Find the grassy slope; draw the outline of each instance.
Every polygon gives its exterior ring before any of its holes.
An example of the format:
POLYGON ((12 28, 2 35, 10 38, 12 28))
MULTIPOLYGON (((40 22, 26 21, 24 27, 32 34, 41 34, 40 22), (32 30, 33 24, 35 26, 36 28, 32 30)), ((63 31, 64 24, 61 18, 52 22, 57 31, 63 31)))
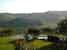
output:
MULTIPOLYGON (((13 41, 13 39, 11 39, 8 37, 0 37, 0 50, 14 50, 14 46, 13 45, 8 43, 9 41, 13 41)), ((31 42, 27 42, 25 43, 26 47, 33 47, 40 48, 44 46, 45 46, 45 47, 53 44, 54 43, 50 42, 39 40, 34 40, 31 42)), ((52 34, 50 35, 56 36, 60 38, 63 38, 64 36, 60 34, 52 34)), ((46 33, 47 35, 49 34, 47 33, 46 33)))
MULTIPOLYGON (((8 43, 10 41, 11 41, 13 40, 8 38, 10 37, 3 37, 1 38, 0 36, 0 50, 14 50, 14 46, 13 45, 8 43)), ((38 40, 34 40, 34 41, 27 43, 26 44, 27 47, 33 47, 31 46, 38 48, 45 46, 50 45, 53 43, 49 42, 38 40)))
POLYGON ((0 37, 0 50, 14 50, 14 46, 13 45, 8 43, 8 42, 12 40, 7 37, 0 37))
POLYGON ((52 44, 54 43, 50 42, 39 40, 35 40, 29 43, 26 43, 27 47, 31 47, 40 48, 44 46, 47 46, 52 44))

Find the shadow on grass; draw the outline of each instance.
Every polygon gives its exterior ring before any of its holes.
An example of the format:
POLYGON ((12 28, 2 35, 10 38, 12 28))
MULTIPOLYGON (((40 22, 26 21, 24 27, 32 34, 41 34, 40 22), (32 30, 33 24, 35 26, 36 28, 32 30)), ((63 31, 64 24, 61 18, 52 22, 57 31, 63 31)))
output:
POLYGON ((47 46, 45 48, 45 46, 38 49, 36 50, 67 50, 67 46, 64 46, 64 44, 54 44, 47 46))

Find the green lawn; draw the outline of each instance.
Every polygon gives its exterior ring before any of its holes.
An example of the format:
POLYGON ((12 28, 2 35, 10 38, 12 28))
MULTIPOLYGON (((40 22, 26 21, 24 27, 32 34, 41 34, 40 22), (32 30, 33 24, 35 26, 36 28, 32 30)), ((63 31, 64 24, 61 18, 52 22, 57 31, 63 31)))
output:
POLYGON ((10 41, 11 41, 13 40, 8 38, 10 37, 0 37, 0 50, 14 50, 14 46, 13 45, 8 43, 10 41))
POLYGON ((36 39, 30 42, 26 42, 25 45, 26 48, 32 48, 32 47, 36 48, 40 48, 44 46, 52 45, 54 43, 51 42, 39 40, 36 39))
MULTIPOLYGON (((14 40, 12 39, 11 39, 8 37, 0 37, 0 50, 14 50, 15 45, 14 47, 13 44, 7 43, 14 40)), ((54 44, 51 42, 39 40, 34 40, 30 42, 26 42, 25 45, 27 47, 33 47, 40 48, 44 46, 46 46, 44 47, 54 44)), ((63 35, 55 34, 51 34, 54 36, 61 37, 59 38, 65 37, 63 35)))
MULTIPOLYGON (((8 37, 0 37, 0 50, 14 50, 14 46, 13 45, 8 43, 9 42, 13 40, 8 37)), ((34 40, 34 41, 26 43, 25 45, 28 47, 30 47, 35 46, 33 47, 39 48, 44 46, 51 45, 53 43, 44 41, 38 40, 34 40)))
POLYGON ((1 44, 0 46, 0 50, 14 50, 14 46, 11 44, 1 44))

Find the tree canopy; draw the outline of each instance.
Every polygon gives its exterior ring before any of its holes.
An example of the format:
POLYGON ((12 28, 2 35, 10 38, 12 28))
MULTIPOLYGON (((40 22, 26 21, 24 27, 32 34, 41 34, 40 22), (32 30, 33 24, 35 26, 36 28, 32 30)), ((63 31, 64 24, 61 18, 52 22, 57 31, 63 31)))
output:
POLYGON ((37 35, 40 34, 40 30, 35 28, 29 28, 28 31, 29 34, 37 35))
POLYGON ((67 17, 61 21, 56 25, 58 25, 57 30, 58 28, 58 32, 63 33, 67 33, 67 17))
POLYGON ((9 36, 15 33, 16 33, 14 29, 2 29, 4 30, 0 30, 0 36, 9 36))

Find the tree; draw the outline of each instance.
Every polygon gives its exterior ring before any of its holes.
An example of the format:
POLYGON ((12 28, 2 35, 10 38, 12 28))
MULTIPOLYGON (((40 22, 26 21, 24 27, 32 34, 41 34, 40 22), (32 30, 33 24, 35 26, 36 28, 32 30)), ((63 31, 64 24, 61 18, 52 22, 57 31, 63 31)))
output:
POLYGON ((0 36, 8 36, 13 34, 14 33, 14 29, 4 29, 0 31, 0 36))
POLYGON ((40 34, 40 30, 35 28, 29 28, 28 31, 29 34, 37 35, 40 34))
POLYGON ((56 25, 58 25, 57 30, 59 33, 67 33, 67 17, 61 21, 56 25))
POLYGON ((45 32, 52 32, 54 31, 50 28, 46 27, 47 28, 42 28, 42 31, 45 32))

